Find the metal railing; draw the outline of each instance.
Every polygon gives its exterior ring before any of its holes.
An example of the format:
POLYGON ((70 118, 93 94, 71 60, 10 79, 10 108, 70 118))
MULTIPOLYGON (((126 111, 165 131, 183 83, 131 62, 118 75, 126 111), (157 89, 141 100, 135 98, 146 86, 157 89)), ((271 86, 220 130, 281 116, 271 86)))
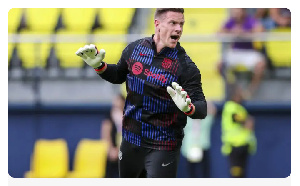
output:
MULTIPOLYGON (((97 42, 107 43, 124 42, 132 42, 138 39, 145 37, 149 37, 149 34, 129 34, 125 35, 121 34, 111 34, 113 35, 107 34, 8 34, 8 42, 11 43, 72 43, 78 43, 90 41, 97 42)), ((244 34, 242 38, 238 39, 235 35, 229 34, 183 34, 179 42, 237 42, 254 41, 252 40, 259 41, 291 41, 291 32, 280 32, 276 33, 272 32, 264 32, 262 33, 248 34, 244 34)))

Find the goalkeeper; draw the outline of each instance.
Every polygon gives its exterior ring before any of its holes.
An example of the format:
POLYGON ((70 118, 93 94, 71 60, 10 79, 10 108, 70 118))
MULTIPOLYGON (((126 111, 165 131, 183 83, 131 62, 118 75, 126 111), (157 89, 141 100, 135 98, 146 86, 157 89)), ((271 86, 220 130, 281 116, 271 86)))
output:
POLYGON ((122 141, 119 153, 119 176, 123 178, 126 177, 176 177, 181 145, 184 136, 183 129, 185 126, 188 116, 195 119, 201 119, 205 118, 207 113, 206 102, 202 88, 200 72, 194 63, 186 53, 178 41, 182 34, 184 22, 184 9, 180 8, 162 8, 156 9, 154 22, 155 26, 155 34, 150 37, 143 38, 131 43, 123 50, 122 55, 119 61, 116 65, 104 63, 105 49, 98 50, 94 44, 87 45, 80 49, 75 53, 79 56, 98 73, 100 77, 114 84, 120 84, 126 81, 126 85, 127 95, 124 110, 122 125, 122 141))

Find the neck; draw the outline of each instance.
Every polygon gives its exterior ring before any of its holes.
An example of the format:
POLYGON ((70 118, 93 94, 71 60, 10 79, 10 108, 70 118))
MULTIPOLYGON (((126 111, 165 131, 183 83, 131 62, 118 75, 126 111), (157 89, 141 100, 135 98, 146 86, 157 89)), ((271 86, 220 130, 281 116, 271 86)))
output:
POLYGON ((156 46, 157 53, 159 53, 163 48, 164 47, 162 43, 161 42, 160 38, 158 34, 155 34, 153 38, 154 41, 156 46))
POLYGON ((241 99, 237 98, 233 98, 232 101, 234 101, 236 103, 240 104, 241 103, 241 99))

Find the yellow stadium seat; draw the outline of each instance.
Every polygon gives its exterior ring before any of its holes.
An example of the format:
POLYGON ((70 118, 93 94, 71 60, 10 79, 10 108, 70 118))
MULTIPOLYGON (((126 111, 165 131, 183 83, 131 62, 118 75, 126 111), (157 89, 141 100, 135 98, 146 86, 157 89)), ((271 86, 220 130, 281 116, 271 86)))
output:
POLYGON ((82 59, 74 53, 79 49, 79 48, 84 46, 88 43, 56 43, 55 47, 55 51, 58 58, 59 59, 61 68, 79 68, 83 67, 84 63, 82 59))
MULTIPOLYGON (((85 34, 90 34, 91 29, 94 23, 96 15, 96 8, 64 8, 62 11, 62 20, 64 27, 56 32, 57 39, 61 38, 72 37, 73 34, 77 38, 81 36, 87 38, 85 34)), ((82 68, 84 64, 83 60, 74 53, 80 48, 88 44, 90 44, 87 39, 83 39, 87 42, 78 41, 80 42, 61 42, 59 41, 54 45, 56 54, 60 62, 60 66, 63 68, 82 68)))
POLYGON ((42 33, 53 33, 57 24, 61 9, 57 8, 25 8, 26 22, 29 30, 32 31, 42 33))
POLYGON ((216 65, 221 59, 221 44, 217 42, 198 42, 192 43, 182 42, 181 45, 186 51, 189 56, 199 69, 202 77, 202 85, 204 93, 207 98, 208 99, 216 101, 222 101, 224 97, 224 83, 222 78, 217 71, 216 65))
POLYGON ((85 35, 83 35, 65 30, 59 30, 57 33, 56 37, 58 42, 54 44, 54 48, 56 53, 57 58, 59 59, 61 68, 79 68, 83 67, 84 63, 84 61, 78 56, 74 53, 81 47, 83 47, 86 45, 91 43, 86 43, 88 42, 85 35), (73 38, 72 40, 72 35, 77 38, 80 37, 84 37, 84 39, 82 40, 86 40, 86 42, 61 42, 58 40, 63 39, 69 37, 71 41, 75 40, 73 38))
MULTIPOLYGON (((16 44, 19 58, 22 60, 23 67, 26 69, 31 69, 36 67, 40 67, 43 68, 46 66, 47 58, 48 58, 50 54, 50 50, 52 46, 52 44, 48 42, 39 42, 33 43, 27 42, 24 42, 16 44)), ((20 34, 21 38, 23 34, 29 35, 33 36, 38 33, 32 31, 26 30, 24 30, 20 32, 20 34)))
POLYGON ((8 43, 8 61, 9 63, 12 56, 15 45, 14 43, 8 43))
POLYGON ((13 8, 9 10, 8 15, 8 33, 16 33, 21 21, 22 13, 23 9, 21 8, 13 8))
MULTIPOLYGON (((266 43, 265 41, 266 50, 267 54, 270 58, 274 67, 291 67, 291 41, 267 41, 266 43)), ((286 33, 290 33, 290 28, 278 28, 280 29, 276 29, 269 31, 272 33, 279 33, 277 32, 286 33)))
POLYGON ((65 140, 63 139, 40 139, 36 141, 34 148, 33 154, 31 157, 30 171, 25 172, 25 173, 24 177, 29 178, 61 178, 66 177, 68 170, 69 157, 67 144, 65 140))
POLYGON ((150 16, 148 16, 147 21, 148 24, 147 24, 144 32, 147 34, 154 34, 155 30, 154 25, 154 15, 156 8, 151 8, 150 11, 150 16))
POLYGON ((69 172, 68 177, 71 178, 101 178, 105 177, 106 163, 108 146, 107 142, 106 142, 102 140, 86 139, 82 139, 79 143, 76 149, 75 153, 73 171, 69 172))
POLYGON ((64 26, 67 31, 71 31, 74 33, 90 33, 92 27, 95 21, 96 15, 96 9, 94 8, 64 8, 62 11, 62 21, 64 26))
POLYGON ((183 30, 184 30, 184 34, 207 34, 216 33, 221 27, 227 17, 228 14, 226 9, 224 8, 186 8, 184 13, 185 19, 185 24, 183 30))
POLYGON ((102 23, 103 28, 100 29, 100 33, 102 29, 103 30, 107 31, 107 33, 113 33, 126 34, 131 23, 135 12, 135 8, 100 8, 96 11, 98 11, 99 18, 101 25, 102 23))
POLYGON ((104 61, 109 64, 116 64, 119 60, 121 56, 122 52, 125 48, 127 45, 126 43, 118 42, 108 43, 102 42, 102 44, 100 40, 100 43, 97 43, 95 44, 99 50, 103 48, 106 52, 104 61))

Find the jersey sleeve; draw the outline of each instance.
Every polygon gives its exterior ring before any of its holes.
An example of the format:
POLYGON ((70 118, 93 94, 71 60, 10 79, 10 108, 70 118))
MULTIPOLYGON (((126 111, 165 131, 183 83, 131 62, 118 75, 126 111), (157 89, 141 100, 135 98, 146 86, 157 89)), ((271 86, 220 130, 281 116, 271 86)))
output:
POLYGON ((105 71, 101 74, 98 75, 108 82, 115 84, 121 84, 126 81, 127 74, 129 73, 128 69, 127 60, 129 59, 130 51, 130 45, 128 45, 123 51, 120 59, 117 64, 107 64, 107 67, 105 71))
POLYGON ((189 116, 193 119, 203 119, 206 117, 207 113, 207 105, 204 93, 203 92, 201 80, 201 75, 199 70, 193 61, 192 61, 188 55, 185 55, 185 59, 187 63, 187 68, 185 72, 183 72, 182 77, 182 85, 181 85, 183 88, 187 93, 190 98, 192 103, 195 107, 195 113, 189 116))

